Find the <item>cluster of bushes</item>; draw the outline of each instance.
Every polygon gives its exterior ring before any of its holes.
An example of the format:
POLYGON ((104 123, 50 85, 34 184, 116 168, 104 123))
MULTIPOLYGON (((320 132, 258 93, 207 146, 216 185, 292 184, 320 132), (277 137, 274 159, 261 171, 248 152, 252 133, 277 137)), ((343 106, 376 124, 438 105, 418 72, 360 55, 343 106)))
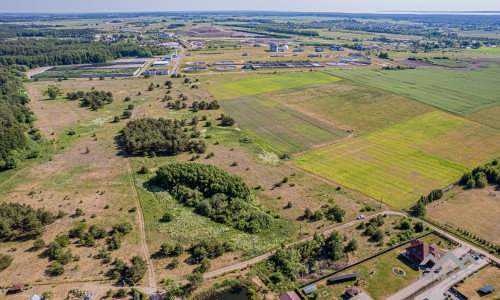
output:
POLYGON ((227 252, 231 252, 235 251, 235 247, 232 243, 225 241, 221 242, 216 240, 211 239, 207 239, 195 243, 191 245, 190 249, 193 259, 198 261, 202 260, 206 258, 209 259, 213 259, 218 257, 222 255, 227 252))
POLYGON ((489 184, 496 184, 500 185, 500 172, 498 160, 494 159, 491 163, 484 166, 480 166, 476 168, 469 172, 464 173, 459 182, 459 184, 464 185, 467 189, 478 188, 483 188, 489 184))
POLYGON ((232 126, 236 123, 235 119, 229 116, 227 116, 223 114, 222 113, 220 118, 221 122, 221 125, 224 126, 232 126))
POLYGON ((204 141, 194 140, 183 131, 182 122, 177 120, 169 120, 161 118, 157 119, 149 118, 143 118, 129 121, 122 131, 122 136, 127 153, 136 155, 140 154, 145 155, 150 154, 173 155, 188 151, 195 152, 200 154, 205 152, 207 146, 204 141))
POLYGON ((199 111, 200 110, 216 110, 220 108, 220 105, 217 100, 214 100, 208 103, 206 101, 202 101, 200 102, 194 101, 192 104, 192 111, 195 112, 199 111))
POLYGON ((464 229, 457 228, 456 231, 465 236, 475 241, 479 244, 483 245, 486 249, 490 249, 490 253, 493 253, 500 254, 500 246, 486 240, 482 238, 471 233, 464 229))
POLYGON ((105 238, 108 234, 106 230, 102 227, 96 225, 92 225, 87 228, 87 224, 83 222, 79 223, 73 228, 69 231, 69 236, 73 238, 79 238, 81 244, 85 246, 91 247, 95 246, 95 242, 96 240, 105 238))
POLYGON ((158 252, 158 256, 163 258, 172 256, 177 257, 181 255, 184 251, 184 248, 182 244, 178 241, 174 244, 170 243, 163 243, 160 248, 158 252))
POLYGON ((396 226, 396 228, 401 230, 396 236, 391 238, 387 243, 388 246, 391 247, 399 243, 402 243, 411 239, 415 236, 416 233, 421 233, 427 229, 426 225, 421 221, 419 221, 414 224, 412 223, 412 219, 408 218, 403 218, 396 226))
POLYGON ((382 215, 378 215, 378 216, 371 218, 365 228, 364 227, 364 223, 362 223, 358 226, 359 230, 364 228, 364 234, 368 236, 374 241, 381 243, 383 240, 385 236, 385 234, 379 227, 383 225, 385 221, 384 222, 384 218, 382 215))
POLYGON ((413 206, 410 210, 410 214, 416 217, 424 217, 426 214, 426 210, 425 206, 430 203, 437 200, 441 199, 443 195, 443 191, 440 189, 435 189, 430 192, 428 196, 421 196, 416 205, 413 206))
POLYGON ((82 104, 89 107, 93 110, 97 110, 105 106, 105 105, 113 102, 113 95, 111 92, 99 91, 94 90, 84 94, 84 97, 79 97, 83 92, 79 91, 71 93, 67 93, 68 100, 82 99, 82 104), (80 98, 73 99, 76 97, 80 98))
MULTIPOLYGON (((261 263, 263 269, 270 273, 270 280, 275 284, 285 283, 287 281, 296 282, 298 272, 307 272, 305 261, 316 257, 326 253, 329 261, 337 261, 345 258, 348 252, 352 252, 357 250, 358 244, 354 238, 347 242, 347 237, 341 238, 338 232, 333 232, 330 236, 326 238, 322 235, 315 234, 312 240, 298 243, 287 248, 283 248, 279 249, 271 256, 269 260, 261 263)), ((313 266, 311 271, 316 271, 313 266)))
POLYGON ((342 209, 337 205, 334 206, 330 206, 326 205, 326 206, 318 210, 317 210, 313 213, 309 208, 305 209, 304 216, 305 218, 313 221, 317 221, 322 219, 325 217, 329 220, 338 222, 342 222, 343 220, 343 216, 345 215, 345 211, 342 209))
POLYGON ((250 189, 240 177, 231 175, 224 171, 212 165, 207 165, 191 163, 173 163, 159 168, 155 180, 156 184, 164 188, 176 199, 180 202, 188 206, 195 207, 198 213, 208 217, 217 222, 226 224, 241 230, 256 233, 268 227, 272 222, 273 218, 268 214, 255 207, 252 203, 252 197, 250 189))
POLYGON ((13 260, 13 257, 10 255, 8 255, 0 253, 0 272, 1 272, 10 266, 13 260))
POLYGON ((42 208, 35 210, 30 206, 25 204, 11 203, 2 203, 0 206, 0 240, 9 241, 21 238, 33 238, 40 235, 43 231, 46 225, 52 224, 56 220, 56 216, 52 213, 42 208))
POLYGON ((134 285, 138 282, 143 278, 147 271, 147 261, 142 257, 137 255, 130 259, 130 265, 127 265, 123 260, 116 258, 113 263, 114 264, 113 277, 114 279, 118 279, 123 280, 130 285, 134 285))
POLYGON ((132 226, 130 223, 126 222, 122 222, 117 224, 113 226, 112 227, 111 235, 108 242, 108 250, 112 251, 120 248, 124 237, 126 235, 132 231, 132 226))

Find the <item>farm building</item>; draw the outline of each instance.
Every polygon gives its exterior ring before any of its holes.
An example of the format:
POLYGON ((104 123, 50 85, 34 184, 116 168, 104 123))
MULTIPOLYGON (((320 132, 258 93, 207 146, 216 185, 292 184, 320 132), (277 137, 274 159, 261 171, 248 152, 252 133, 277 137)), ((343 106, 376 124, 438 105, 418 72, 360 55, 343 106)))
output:
POLYGON ((159 46, 160 46, 168 48, 175 48, 179 47, 179 43, 174 42, 171 42, 167 43, 163 43, 156 45, 159 46))
POLYGON ((289 49, 290 48, 286 45, 284 45, 283 48, 284 51, 288 51, 289 49))
POLYGON ((274 43, 272 43, 268 46, 270 46, 270 52, 278 52, 278 45, 274 43))
POLYGON ((311 58, 316 57, 321 57, 321 55, 317 54, 311 54, 307 56, 311 58))
POLYGON ((167 75, 169 74, 169 70, 167 69, 162 69, 152 68, 148 70, 147 70, 142 73, 142 75, 146 75, 146 74, 151 76, 160 75, 167 75))
POLYGON ((351 52, 350 51, 349 56, 353 56, 357 57, 362 56, 361 52, 351 52))
MULTIPOLYGON (((431 253, 438 261, 445 255, 439 249, 435 243, 429 244, 420 240, 416 239, 411 241, 410 242, 411 246, 405 249, 406 250, 403 255, 411 261, 418 265, 431 253)), ((434 266, 434 262, 431 260, 426 264, 430 267, 434 266)))
POLYGON ((304 50, 302 49, 294 49, 293 52, 299 53, 300 52, 304 52, 304 50))
POLYGON ((496 288, 492 286, 488 286, 490 285, 483 287, 479 289, 478 288, 478 293, 479 293, 483 295, 489 294, 493 292, 493 291, 497 289, 496 288))
POLYGON ((316 52, 324 52, 324 49, 320 48, 316 48, 315 51, 316 52))
POLYGON ((282 300, 300 300, 300 298, 296 293, 295 291, 290 291, 281 295, 279 299, 282 300))
POLYGON ((317 289, 316 285, 312 284, 314 285, 310 285, 303 288, 302 291, 305 295, 307 295, 317 290, 317 289))
POLYGON ((159 36, 168 38, 170 37, 174 37, 175 35, 175 34, 171 32, 167 32, 162 34, 159 36))
POLYGON ((244 56, 246 57, 250 55, 247 53, 243 53, 243 57, 244 56))
POLYGON ((340 283, 348 281, 356 280, 360 275, 359 273, 355 273, 351 274, 334 277, 329 278, 328 281, 329 284, 340 283))
POLYGON ((345 50, 341 47, 340 46, 332 45, 330 48, 331 51, 343 51, 345 50))

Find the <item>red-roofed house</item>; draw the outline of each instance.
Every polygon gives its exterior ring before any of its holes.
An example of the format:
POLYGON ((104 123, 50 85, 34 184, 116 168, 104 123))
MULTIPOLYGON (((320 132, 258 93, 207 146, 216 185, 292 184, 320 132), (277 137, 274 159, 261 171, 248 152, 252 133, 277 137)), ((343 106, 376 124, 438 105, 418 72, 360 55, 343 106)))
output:
MULTIPOLYGON (((411 246, 406 249, 406 257, 415 263, 420 265, 421 262, 431 253, 438 261, 445 255, 439 249, 435 243, 429 244, 420 240, 416 239, 411 241, 410 242, 411 246)), ((434 262, 431 260, 426 264, 430 267, 434 266, 434 262)))
POLYGON ((289 292, 282 294, 279 299, 282 300, 301 300, 299 296, 297 295, 295 291, 289 291, 289 292))
POLYGON ((346 289, 345 294, 348 298, 351 298, 358 295, 360 291, 357 289, 353 287, 350 287, 346 289))
POLYGON ((19 283, 21 284, 15 284, 7 291, 10 293, 14 293, 21 292, 24 288, 25 287, 23 283, 19 283))

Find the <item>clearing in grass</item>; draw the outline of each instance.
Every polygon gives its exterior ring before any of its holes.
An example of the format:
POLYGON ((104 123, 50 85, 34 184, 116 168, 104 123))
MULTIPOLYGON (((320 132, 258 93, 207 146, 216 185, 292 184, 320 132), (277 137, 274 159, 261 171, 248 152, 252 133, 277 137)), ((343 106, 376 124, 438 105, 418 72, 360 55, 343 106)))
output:
POLYGON ((329 72, 335 75, 372 86, 390 91, 422 102, 459 115, 465 115, 500 105, 500 100, 498 96, 500 89, 498 83, 500 79, 500 65, 492 64, 487 64, 475 71, 464 71, 441 69, 419 69, 398 71, 386 70, 337 70, 329 72))
POLYGON ((498 299, 500 296, 500 291, 498 288, 500 285, 500 269, 496 266, 490 265, 479 271, 476 279, 471 277, 471 280, 467 280, 462 283, 459 283, 457 290, 469 299, 498 299), (479 289, 488 285, 492 286, 497 289, 489 294, 485 295, 477 291, 480 290, 479 289))
POLYGON ((322 144, 342 138, 346 136, 346 132, 277 103, 269 100, 261 96, 249 96, 227 101, 221 101, 222 106, 227 113, 234 117, 239 125, 250 138, 266 149, 279 153, 294 153, 302 151, 316 145, 322 144))
POLYGON ((489 54, 493 54, 500 55, 500 48, 496 47, 483 47, 476 49, 472 49, 468 50, 468 51, 484 53, 489 54))
POLYGON ((240 80, 232 81, 211 85, 208 86, 208 90, 218 99, 227 99, 258 94, 293 87, 310 84, 338 81, 342 79, 322 72, 295 72, 284 75, 276 75, 240 80))
POLYGON ((443 142, 449 133, 459 129, 468 124, 466 120, 435 111, 405 122, 364 136, 310 151, 299 156, 294 160, 297 165, 307 170, 344 185, 362 192, 376 199, 383 197, 384 202, 396 207, 404 207, 417 200, 421 194, 427 194, 430 190, 443 187, 458 179, 467 168, 464 164, 438 156, 445 149, 454 147, 456 153, 468 152, 468 147, 455 142, 451 144, 443 142), (429 144, 436 147, 431 149, 434 154, 425 152, 429 144))

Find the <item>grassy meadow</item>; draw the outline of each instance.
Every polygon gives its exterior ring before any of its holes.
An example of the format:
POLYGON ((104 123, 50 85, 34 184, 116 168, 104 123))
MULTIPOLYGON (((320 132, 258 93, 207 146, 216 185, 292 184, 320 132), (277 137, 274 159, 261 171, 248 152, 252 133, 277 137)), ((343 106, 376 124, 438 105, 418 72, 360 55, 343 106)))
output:
POLYGON ((284 75, 277 75, 265 76, 243 80, 236 80, 207 86, 208 89, 213 96, 217 99, 227 99, 258 94, 303 85, 328 82, 332 82, 341 80, 340 78, 321 72, 295 72, 284 75))
POLYGON ((452 148, 457 153, 469 151, 467 146, 461 146, 453 141, 447 144, 443 142, 448 133, 456 131, 469 123, 465 120, 436 111, 397 125, 356 138, 310 151, 299 156, 294 161, 298 166, 346 186, 360 191, 374 198, 378 199, 383 196, 384 202, 396 207, 404 207, 417 200, 421 194, 425 194, 433 189, 445 186, 456 180, 468 168, 464 164, 425 152, 428 143, 437 147, 433 151, 438 154, 447 149, 452 148))
POLYGON ((280 103, 322 121, 327 122, 338 128, 346 130, 352 129, 357 134, 363 134, 382 129, 411 119, 421 114, 435 110, 432 106, 377 88, 349 80, 341 80, 341 81, 296 87, 264 94, 266 98, 280 103))
POLYGON ((498 96, 500 89, 498 83, 500 79, 500 65, 489 64, 473 72, 442 69, 419 69, 399 71, 367 70, 343 70, 327 71, 331 74, 393 92, 459 115, 465 115, 500 105, 500 100, 498 96))
POLYGON ((267 99, 261 96, 249 96, 221 102, 222 106, 226 112, 236 119, 239 126, 256 142, 263 147, 277 153, 296 153, 307 149, 315 145, 326 143, 342 138, 346 136, 346 132, 329 125, 282 105, 267 99))

